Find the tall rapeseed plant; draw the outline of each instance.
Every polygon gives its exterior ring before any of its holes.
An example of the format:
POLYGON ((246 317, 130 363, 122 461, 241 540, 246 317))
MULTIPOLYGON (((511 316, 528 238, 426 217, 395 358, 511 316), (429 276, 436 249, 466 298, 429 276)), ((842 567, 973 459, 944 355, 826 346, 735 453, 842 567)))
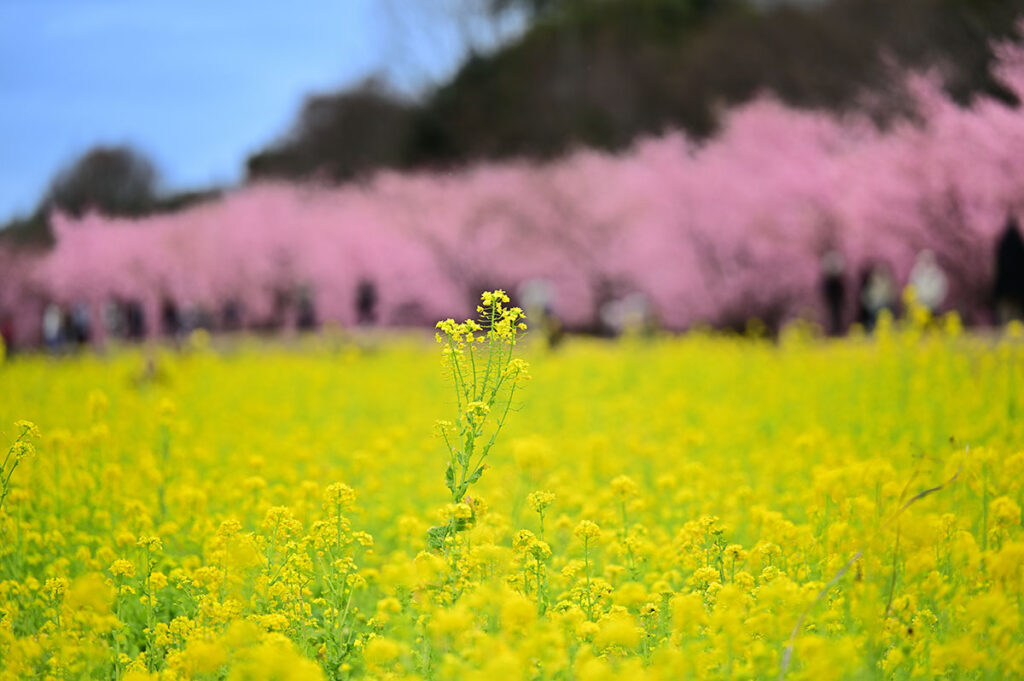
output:
POLYGON ((465 502, 468 489, 480 479, 486 469, 485 461, 507 419, 517 388, 529 378, 527 362, 513 356, 517 342, 526 326, 521 308, 508 306, 510 299, 502 289, 481 294, 481 303, 477 308, 478 319, 468 319, 460 324, 449 318, 437 323, 436 340, 441 344, 445 368, 451 374, 456 400, 455 420, 438 421, 437 428, 447 448, 448 460, 445 469, 445 483, 451 495, 452 510, 447 524, 429 528, 427 541, 432 549, 440 549, 459 532, 473 524, 475 514, 472 506, 465 502))

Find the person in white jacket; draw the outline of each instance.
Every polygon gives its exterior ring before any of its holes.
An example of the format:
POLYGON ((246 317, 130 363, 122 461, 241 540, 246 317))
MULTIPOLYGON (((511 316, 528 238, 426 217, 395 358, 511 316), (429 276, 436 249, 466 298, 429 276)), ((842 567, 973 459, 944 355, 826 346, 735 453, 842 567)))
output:
POLYGON ((916 293, 917 300, 933 314, 938 312, 945 300, 948 290, 948 279, 938 263, 934 253, 930 249, 919 252, 909 277, 909 283, 916 293))

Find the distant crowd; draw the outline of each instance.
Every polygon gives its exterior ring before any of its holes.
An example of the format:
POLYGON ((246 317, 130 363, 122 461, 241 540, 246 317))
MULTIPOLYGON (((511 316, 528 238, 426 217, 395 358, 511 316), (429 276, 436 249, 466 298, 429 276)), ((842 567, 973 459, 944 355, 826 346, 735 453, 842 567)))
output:
MULTIPOLYGON (((1024 318, 1024 240, 1017 218, 1010 215, 997 241, 994 257, 994 279, 992 283, 991 310, 993 322, 1000 325, 1024 318)), ((890 268, 885 263, 870 263, 861 268, 857 280, 855 322, 869 332, 873 329, 883 312, 896 313, 899 300, 900 286, 890 268)), ((925 249, 918 254, 905 285, 912 289, 917 303, 933 314, 942 312, 949 288, 948 279, 932 251, 925 249)), ((844 262, 841 252, 829 251, 822 260, 821 292, 826 313, 826 329, 830 335, 841 335, 845 330, 844 311, 848 305, 844 262)))
MULTIPOLYGON (((999 325, 1024 316, 1024 242, 1017 219, 1010 216, 996 246, 994 276, 992 287, 992 320, 999 325)), ((899 293, 903 289, 886 263, 868 263, 861 268, 856 279, 857 285, 855 294, 856 314, 853 320, 870 333, 883 312, 896 313, 899 302, 899 293)), ((845 313, 848 306, 847 280, 843 256, 837 251, 829 251, 822 259, 821 293, 826 313, 825 326, 830 335, 841 335, 847 327, 845 313)), ((949 289, 948 278, 931 250, 925 249, 918 254, 905 285, 913 290, 917 303, 934 314, 941 312, 949 289)))
MULTIPOLYGON (((103 305, 99 319, 94 319, 91 305, 81 302, 66 306, 52 301, 43 308, 41 324, 43 346, 51 353, 61 353, 97 340, 97 324, 103 325, 100 337, 138 342, 152 335, 177 340, 198 329, 220 332, 250 331, 272 333, 288 330, 313 331, 322 324, 317 311, 315 291, 307 287, 276 291, 271 313, 258 321, 247 323, 242 302, 228 299, 216 310, 198 306, 181 307, 170 297, 161 301, 155 318, 148 320, 145 307, 136 300, 110 299, 103 305)), ((891 268, 883 262, 870 262, 860 267, 855 278, 850 278, 843 254, 833 249, 822 256, 820 290, 824 330, 831 336, 843 335, 854 322, 870 334, 883 314, 899 312, 901 290, 912 288, 917 304, 934 314, 943 313, 949 288, 948 279, 932 250, 920 250, 905 282, 898 281, 891 268)), ((1016 217, 1009 216, 995 247, 991 302, 991 320, 998 325, 1024 318, 1024 237, 1016 217)), ((660 315, 648 295, 636 291, 620 296, 607 295, 597 307, 597 317, 593 323, 573 330, 604 336, 615 336, 631 330, 650 331, 658 328, 660 315)), ((514 292, 517 301, 535 320, 534 327, 544 334, 549 344, 558 345, 566 329, 556 312, 557 288, 546 278, 534 278, 520 283, 514 292)), ((380 322, 377 284, 365 278, 357 284, 352 301, 357 328, 372 327, 380 322)), ((13 349, 15 338, 13 317, 4 315, 0 327, 5 347, 13 349)))

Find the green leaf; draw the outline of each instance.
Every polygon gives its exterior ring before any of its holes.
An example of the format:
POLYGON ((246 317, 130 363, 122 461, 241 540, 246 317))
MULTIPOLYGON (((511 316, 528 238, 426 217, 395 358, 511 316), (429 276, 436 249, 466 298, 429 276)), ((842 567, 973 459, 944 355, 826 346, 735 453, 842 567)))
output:
POLYGON ((442 550, 444 546, 444 541, 447 536, 449 529, 447 525, 429 527, 427 533, 428 537, 427 542, 429 548, 435 550, 442 550))
POLYGON ((451 462, 449 462, 446 467, 445 476, 446 485, 450 491, 454 493, 455 483, 455 470, 451 462))

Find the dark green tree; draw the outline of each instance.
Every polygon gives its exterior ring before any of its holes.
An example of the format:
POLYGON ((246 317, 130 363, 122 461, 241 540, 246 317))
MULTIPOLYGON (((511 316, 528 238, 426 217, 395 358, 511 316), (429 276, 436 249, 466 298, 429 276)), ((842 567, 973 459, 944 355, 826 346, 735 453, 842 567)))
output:
POLYGON ((152 162, 141 153, 126 146, 100 146, 89 151, 56 176, 44 202, 47 208, 60 210, 78 216, 92 209, 107 215, 139 215, 145 213, 157 200, 157 172, 152 162))

